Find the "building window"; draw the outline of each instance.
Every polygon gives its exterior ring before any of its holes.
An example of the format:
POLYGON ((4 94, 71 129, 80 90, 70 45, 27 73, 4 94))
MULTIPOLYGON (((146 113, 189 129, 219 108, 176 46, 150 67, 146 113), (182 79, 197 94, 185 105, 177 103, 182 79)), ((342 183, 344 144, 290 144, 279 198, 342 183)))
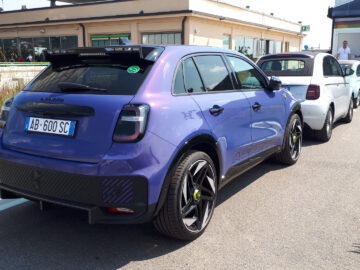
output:
POLYGON ((61 49, 66 49, 78 47, 78 37, 76 36, 62 36, 61 38, 60 36, 61 45, 61 49))
POLYGON ((223 48, 226 49, 230 49, 231 38, 230 35, 228 35, 224 34, 223 37, 223 48))
POLYGON ((289 42, 285 42, 284 51, 285 52, 289 52, 290 43, 289 42))
POLYGON ((131 35, 128 33, 124 33, 126 34, 109 34, 93 35, 89 38, 91 38, 92 47, 114 46, 119 45, 120 45, 121 42, 120 41, 121 38, 128 38, 129 40, 131 39, 131 35))
POLYGON ((45 61, 44 57, 43 52, 49 49, 53 50, 73 48, 78 46, 78 36, 68 36, 50 37, 48 36, 46 37, 22 38, 0 39, 0 61, 4 62, 8 62, 25 61, 30 53, 33 57, 33 61, 45 61))
POLYGON ((15 38, 13 39, 5 39, 3 40, 4 46, 4 55, 6 60, 7 58, 7 61, 11 61, 14 62, 18 60, 19 56, 19 54, 17 46, 17 39, 15 38))
POLYGON ((142 34, 142 44, 146 44, 153 45, 157 44, 158 45, 181 45, 181 33, 179 32, 167 32, 165 33, 146 33, 142 34))

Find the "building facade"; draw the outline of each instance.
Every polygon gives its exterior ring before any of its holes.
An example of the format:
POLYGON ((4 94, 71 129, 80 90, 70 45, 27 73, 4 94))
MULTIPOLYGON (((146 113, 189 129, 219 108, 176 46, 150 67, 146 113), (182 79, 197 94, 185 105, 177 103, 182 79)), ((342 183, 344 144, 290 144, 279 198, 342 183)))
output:
MULTIPOLYGON (((253 11, 247 8, 235 6, 220 0, 179 0, 175 1, 159 0, 119 0, 113 1, 79 4, 72 5, 4 12, 0 13, 0 61, 12 61, 25 60, 30 53, 36 61, 42 61, 42 52, 46 49, 64 49, 80 46, 103 46, 119 44, 121 37, 127 37, 135 44, 180 44, 214 46, 240 50, 253 58, 257 58, 265 54, 301 50, 303 36, 301 32, 301 25, 266 14, 253 11)), ((68 0, 74 4, 77 0, 68 0)))
POLYGON ((337 0, 334 8, 329 8, 328 17, 333 20, 332 39, 332 52, 335 56, 340 47, 342 46, 344 40, 348 41, 349 46, 352 52, 352 59, 360 59, 360 0, 337 0))

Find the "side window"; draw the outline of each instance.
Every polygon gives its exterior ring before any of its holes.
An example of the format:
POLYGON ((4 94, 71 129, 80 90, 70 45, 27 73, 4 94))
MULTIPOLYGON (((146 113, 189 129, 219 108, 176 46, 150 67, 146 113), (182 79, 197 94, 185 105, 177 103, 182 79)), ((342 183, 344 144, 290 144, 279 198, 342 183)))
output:
POLYGON ((333 57, 328 56, 324 58, 323 63, 323 72, 324 76, 342 76, 342 71, 340 66, 337 62, 333 57))
POLYGON ((185 90, 184 80, 183 73, 183 64, 181 63, 178 68, 175 79, 174 86, 174 94, 182 94, 186 93, 185 90))
POLYGON ((236 76, 238 79, 240 85, 240 89, 251 90, 264 90, 266 85, 264 80, 257 70, 251 65, 245 61, 239 58, 235 57, 227 56, 227 58, 231 64, 235 72, 236 76))
POLYGON ((333 66, 334 66, 333 68, 335 76, 343 76, 343 73, 340 65, 337 61, 336 59, 331 57, 331 61, 333 66))
POLYGON ((230 75, 221 56, 217 55, 204 55, 202 56, 198 56, 194 57, 196 63, 199 69, 199 71, 204 82, 207 91, 216 91, 233 90, 233 86, 231 80, 230 75))
POLYGON ((185 86, 186 92, 191 93, 195 93, 204 92, 204 88, 199 74, 197 69, 194 63, 192 58, 189 58, 184 61, 184 70, 185 86))
POLYGON ((359 77, 360 77, 360 65, 358 65, 356 72, 356 76, 359 77))

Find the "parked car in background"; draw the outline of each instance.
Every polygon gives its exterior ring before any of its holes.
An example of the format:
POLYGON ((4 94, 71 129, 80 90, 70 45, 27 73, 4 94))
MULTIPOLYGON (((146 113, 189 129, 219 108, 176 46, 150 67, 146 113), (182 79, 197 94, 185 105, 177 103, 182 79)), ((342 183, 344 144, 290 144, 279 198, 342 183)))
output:
POLYGON ((202 234, 211 219, 216 203, 217 193, 224 185, 242 173, 271 156, 284 164, 294 164, 299 158, 302 145, 302 116, 300 103, 286 90, 280 88, 281 82, 275 78, 269 79, 258 67, 243 55, 232 51, 215 48, 191 46, 121 46, 102 48, 82 48, 56 52, 48 51, 46 56, 51 65, 42 72, 17 95, 10 106, 10 112, 1 120, 0 137, 0 194, 3 199, 23 197, 38 201, 42 207, 48 203, 57 204, 87 211, 90 223, 138 223, 153 220, 156 227, 162 233, 183 240, 191 240, 202 234))
POLYGON ((359 96, 360 82, 360 61, 356 60, 339 60, 339 61, 344 73, 346 68, 351 69, 350 73, 352 73, 348 76, 346 76, 346 82, 348 82, 349 83, 352 90, 354 108, 358 108, 360 100, 359 96))
POLYGON ((289 90, 295 98, 301 102, 304 119, 305 127, 314 131, 315 136, 318 140, 326 142, 331 138, 333 126, 335 122, 341 119, 348 123, 352 121, 353 113, 353 102, 351 89, 346 80, 345 76, 351 73, 350 69, 346 69, 346 75, 336 59, 331 54, 312 52, 305 52, 303 53, 289 53, 268 55, 263 57, 258 60, 257 65, 269 76, 277 76, 281 79, 283 86, 289 90))

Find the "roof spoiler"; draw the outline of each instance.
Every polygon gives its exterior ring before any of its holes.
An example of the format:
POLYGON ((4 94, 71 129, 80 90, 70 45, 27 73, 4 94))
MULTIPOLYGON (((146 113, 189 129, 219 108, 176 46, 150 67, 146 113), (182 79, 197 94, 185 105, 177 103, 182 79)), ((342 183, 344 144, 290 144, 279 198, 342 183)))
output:
POLYGON ((90 58, 119 57, 129 56, 138 57, 141 59, 152 62, 156 62, 156 61, 164 50, 164 47, 150 46, 108 46, 110 47, 91 48, 93 47, 76 48, 63 50, 48 50, 44 51, 45 59, 52 63, 57 63, 61 62, 81 60, 90 58))

